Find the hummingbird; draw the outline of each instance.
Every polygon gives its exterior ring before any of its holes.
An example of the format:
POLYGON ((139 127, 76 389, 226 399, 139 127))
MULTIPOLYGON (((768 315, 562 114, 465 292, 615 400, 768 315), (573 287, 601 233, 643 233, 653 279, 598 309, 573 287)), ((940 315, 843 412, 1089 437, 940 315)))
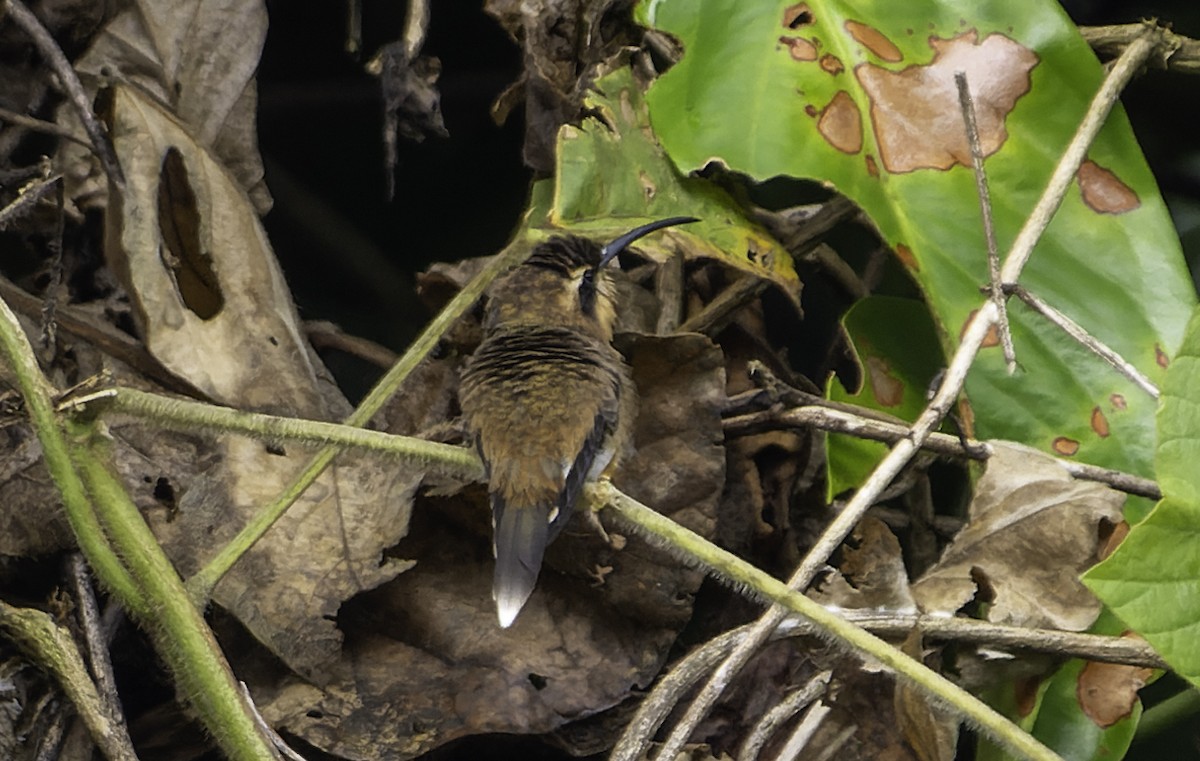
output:
POLYGON ((509 628, 534 589, 546 547, 568 522, 584 484, 601 476, 628 443, 636 410, 636 391, 628 366, 611 343, 616 314, 613 281, 604 267, 632 242, 658 229, 699 220, 689 217, 672 217, 637 227, 603 246, 576 235, 554 236, 536 245, 528 258, 491 286, 483 328, 485 337, 464 368, 458 393, 466 427, 485 465, 492 513, 495 564, 493 592, 500 627, 509 628))

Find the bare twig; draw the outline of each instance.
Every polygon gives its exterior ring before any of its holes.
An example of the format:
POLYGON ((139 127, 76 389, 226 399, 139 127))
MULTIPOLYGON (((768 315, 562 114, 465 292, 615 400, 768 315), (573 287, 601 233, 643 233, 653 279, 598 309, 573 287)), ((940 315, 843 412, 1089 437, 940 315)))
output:
POLYGON ((777 733, 779 728, 808 706, 825 691, 832 676, 832 672, 827 670, 815 675, 802 687, 793 691, 763 715, 751 730, 742 744, 737 756, 738 761, 755 761, 766 744, 777 733))
POLYGON ((340 351, 385 369, 391 367, 399 357, 397 353, 386 347, 368 339, 346 333, 340 326, 328 321, 305 321, 302 326, 306 336, 312 346, 318 350, 329 349, 340 351))
POLYGON ((54 191, 61 178, 60 174, 48 174, 32 179, 19 189, 17 197, 7 205, 0 209, 0 230, 4 229, 12 222, 28 213, 36 203, 54 191))
POLYGON ((818 700, 808 708, 800 722, 789 737, 783 748, 776 757, 776 761, 794 761, 806 747, 831 711, 831 707, 818 700))
POLYGON ((95 152, 110 182, 116 187, 124 187, 124 176, 112 146, 105 132, 96 118, 84 88, 70 63, 50 34, 37 18, 21 0, 2 0, 8 9, 8 15, 31 38, 39 52, 57 76, 79 118, 95 152))
POLYGON ((715 335, 727 325, 741 308, 764 292, 769 284, 768 280, 749 274, 742 274, 737 280, 724 290, 698 313, 689 318, 677 328, 679 332, 697 332, 709 335, 715 335))
POLYGON ((1005 290, 1009 291, 1036 312, 1044 317, 1090 351, 1098 356, 1157 401, 1160 394, 1154 383, 1114 350, 1088 333, 1084 328, 1067 316, 1039 298, 1020 285, 1006 285, 1005 290))
POLYGON ((988 286, 990 298, 997 313, 997 326, 1007 369, 1010 375, 1016 370, 1016 359, 1006 306, 1006 299, 1000 279, 999 255, 989 189, 977 124, 974 104, 965 72, 959 71, 954 74, 969 145, 981 212, 986 245, 989 274, 988 286))
POLYGON ((362 45, 362 0, 347 0, 346 19, 346 33, 345 48, 346 52, 352 55, 356 55, 360 52, 362 45))
MULTIPOLYGON (((988 332, 997 318, 996 306, 990 301, 984 303, 966 328, 939 390, 912 427, 908 437, 898 441, 806 556, 787 583, 791 590, 805 589, 884 488, 902 470, 957 399, 970 368, 988 332)), ((1155 26, 1146 25, 1141 36, 1131 43, 1111 70, 1092 101, 1083 120, 1056 167, 1042 195, 1013 244, 1001 270, 1001 282, 1016 282, 1036 243, 1054 215, 1091 144, 1127 82, 1164 40, 1155 26)), ((669 736, 657 758, 674 759, 700 721, 738 671, 785 616, 784 609, 774 604, 759 620, 702 689, 669 736)))
POLYGON ((87 565, 80 552, 74 552, 68 558, 67 569, 73 588, 78 607, 78 615, 91 672, 95 681, 101 708, 106 711, 112 730, 112 741, 124 747, 130 758, 137 758, 131 741, 116 684, 108 647, 108 640, 102 629, 101 620, 87 565))
MULTIPOLYGON (((892 444, 908 438, 910 428, 902 424, 860 415, 851 410, 832 408, 824 404, 802 406, 784 410, 767 410, 724 419, 723 424, 726 436, 737 436, 784 428, 814 428, 892 444)), ((1120 491, 1157 500, 1163 496, 1156 482, 1131 474, 1062 458, 1053 458, 1059 466, 1076 478, 1100 482, 1120 491)), ((920 448, 942 455, 977 460, 987 460, 993 451, 987 442, 970 439, 964 440, 957 436, 931 431, 920 448)))
POLYGON ((69 130, 55 123, 39 119, 4 108, 0 108, 0 120, 33 131, 53 135, 59 138, 67 140, 86 147, 91 147, 88 142, 79 138, 69 130))
MULTIPOLYGON (((1164 68, 1185 73, 1195 74, 1200 73, 1200 40, 1192 39, 1164 29, 1161 33, 1164 39, 1158 64, 1164 68)), ((1145 27, 1141 22, 1132 24, 1092 27, 1080 27, 1079 31, 1087 43, 1099 54, 1116 57, 1132 42, 1141 35, 1145 27)))

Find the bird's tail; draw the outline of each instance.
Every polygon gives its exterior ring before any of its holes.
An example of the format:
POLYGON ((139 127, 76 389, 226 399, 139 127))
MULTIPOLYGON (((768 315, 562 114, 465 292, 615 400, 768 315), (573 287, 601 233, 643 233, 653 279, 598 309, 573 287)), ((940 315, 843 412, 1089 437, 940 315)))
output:
POLYGON ((496 559, 493 588, 493 598, 496 604, 499 623, 503 629, 510 626, 534 589, 549 536, 549 521, 551 506, 526 507, 504 506, 498 498, 493 504, 495 524, 494 531, 494 551, 496 559))

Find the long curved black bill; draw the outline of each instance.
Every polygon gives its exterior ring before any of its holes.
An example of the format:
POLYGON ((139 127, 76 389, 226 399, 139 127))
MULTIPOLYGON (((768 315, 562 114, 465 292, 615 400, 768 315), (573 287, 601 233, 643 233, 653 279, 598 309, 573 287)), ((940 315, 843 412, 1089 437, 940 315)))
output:
POLYGON ((681 216, 663 219, 640 226, 624 234, 602 247, 602 254, 597 269, 604 267, 609 261, 623 251, 629 244, 646 235, 657 230, 672 226, 700 221, 699 218, 681 216))

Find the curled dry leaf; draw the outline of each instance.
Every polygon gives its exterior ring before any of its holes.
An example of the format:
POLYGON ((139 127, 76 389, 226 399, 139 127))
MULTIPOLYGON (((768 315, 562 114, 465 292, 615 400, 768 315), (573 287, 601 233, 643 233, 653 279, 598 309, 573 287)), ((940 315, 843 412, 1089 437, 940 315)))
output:
MULTIPOLYGON (((703 576, 616 525, 607 525, 608 543, 581 513, 550 547, 536 590, 511 629, 498 629, 490 593, 492 564, 485 489, 477 485, 454 497, 419 500, 409 534, 394 550, 418 564, 398 578, 345 604, 338 619, 348 638, 342 658, 327 668, 328 681, 320 688, 289 675, 255 687, 257 701, 271 723, 329 753, 352 759, 405 759, 463 736, 491 732, 544 733, 615 706, 652 680, 691 613, 692 598, 703 576)), ((701 534, 710 535, 725 470, 719 412, 725 399, 722 352, 701 335, 630 337, 626 347, 640 395, 634 454, 614 476, 619 487, 701 534)))
POLYGON ((1100 612, 1100 602, 1079 582, 1079 575, 1097 561, 1101 521, 1120 523, 1125 495, 1097 482, 1077 481, 1051 458, 1028 447, 992 441, 993 453, 970 506, 968 523, 947 548, 939 563, 913 585, 913 593, 924 611, 954 613, 971 600, 984 582, 990 590, 986 617, 992 622, 1078 631, 1088 628, 1100 612))

